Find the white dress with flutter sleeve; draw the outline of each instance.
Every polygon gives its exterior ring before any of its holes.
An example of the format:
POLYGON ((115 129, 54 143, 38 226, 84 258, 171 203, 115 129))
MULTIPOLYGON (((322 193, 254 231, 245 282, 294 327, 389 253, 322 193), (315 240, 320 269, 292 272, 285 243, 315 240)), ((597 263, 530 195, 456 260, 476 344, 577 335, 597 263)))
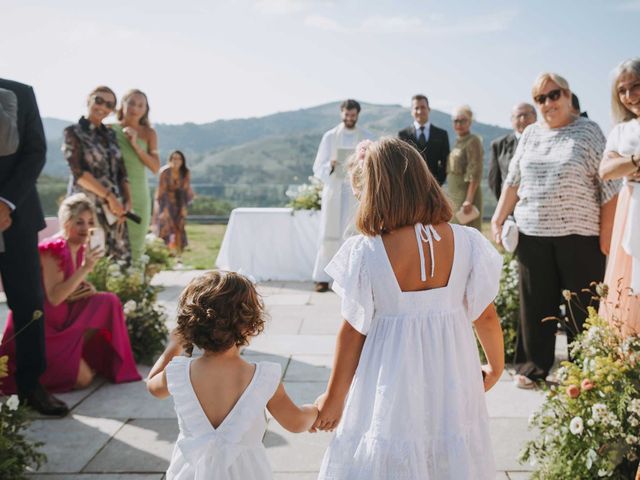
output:
MULTIPOLYGON (((502 258, 486 238, 475 229, 452 224, 455 250, 448 286, 423 291, 401 292, 380 237, 357 236, 349 238, 326 269, 334 281, 333 288, 342 298, 342 316, 366 337, 360 359, 346 402, 342 419, 323 459, 319 480, 494 480, 496 474, 493 457, 479 355, 471 324, 494 299, 498 292, 502 258)), ((432 254, 439 237, 431 226, 415 225, 416 235, 421 255, 432 254)), ((427 279, 422 262, 422 279, 427 279)))
POLYGON ((197 398, 190 380, 190 366, 192 359, 185 357, 175 357, 165 369, 169 391, 173 397, 179 424, 180 431, 166 476, 167 480, 272 480, 272 473, 262 441, 266 428, 265 408, 280 383, 281 373, 281 365, 271 362, 257 362, 253 378, 235 405, 220 425, 216 428, 210 423, 197 398))

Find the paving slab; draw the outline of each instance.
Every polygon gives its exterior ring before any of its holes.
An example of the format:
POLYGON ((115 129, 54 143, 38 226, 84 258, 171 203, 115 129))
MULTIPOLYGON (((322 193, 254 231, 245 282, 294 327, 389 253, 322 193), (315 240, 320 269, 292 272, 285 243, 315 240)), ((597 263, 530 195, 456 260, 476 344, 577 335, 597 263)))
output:
POLYGON ((47 463, 42 466, 38 473, 79 473, 86 464, 108 443, 110 439, 118 430, 124 426, 124 421, 116 419, 95 417, 74 414, 73 416, 60 419, 34 420, 26 432, 27 438, 34 441, 41 441, 45 443, 40 451, 47 455, 47 463))
POLYGON ((134 418, 141 419, 172 419, 176 417, 172 400, 168 398, 163 400, 156 399, 147 392, 146 384, 142 381, 122 384, 106 384, 81 403, 75 410, 77 414, 92 416, 104 416, 110 418, 130 419, 134 418))
POLYGON ((331 335, 336 336, 344 321, 339 315, 330 316, 326 315, 316 314, 315 318, 311 315, 305 316, 301 327, 299 333, 303 335, 331 335))
POLYGON ((520 452, 525 443, 532 438, 532 434, 528 430, 528 418, 490 418, 490 422, 491 434, 496 466, 499 471, 531 471, 530 465, 521 465, 517 460, 520 452))
POLYGON ((292 355, 284 380, 287 382, 328 382, 331 370, 333 359, 333 355, 292 355))
POLYGON ((268 334, 289 334, 296 335, 299 333, 303 323, 303 319, 301 318, 282 317, 272 314, 271 313, 271 318, 266 321, 265 329, 264 332, 268 334))
POLYGON ((268 306, 285 305, 297 305, 301 306, 306 304, 309 302, 310 294, 306 293, 293 293, 281 294, 277 293, 272 295, 263 295, 264 304, 268 306))
POLYGON ((251 348, 257 351, 285 356, 298 354, 317 355, 332 355, 335 347, 335 335, 282 335, 265 333, 255 338, 251 341, 251 348))
POLYGON ((326 382, 285 382, 284 386, 288 394, 295 404, 309 404, 314 402, 319 395, 325 392, 327 384, 326 382))
POLYGON ((518 472, 510 471, 506 473, 509 479, 510 480, 528 480, 532 477, 530 472, 518 472))
POLYGON ((317 473, 324 453, 334 433, 323 432, 295 434, 287 431, 275 421, 270 421, 267 432, 264 438, 263 442, 266 447, 269 460, 274 472, 296 472, 317 473))
POLYGON ((274 475, 274 480, 317 480, 317 476, 318 476, 317 472, 310 473, 292 472, 275 472, 274 475))
POLYGON ((55 474, 51 475, 47 474, 35 474, 27 475, 27 478, 31 479, 46 480, 162 480, 165 475, 160 473, 152 474, 115 474, 108 473, 104 474, 67 474, 61 475, 55 474))
POLYGON ((138 472, 165 472, 168 466, 176 439, 179 431, 177 421, 166 419, 137 419, 129 422, 121 428, 91 461, 84 467, 83 472, 125 472, 129 473, 138 472))
POLYGON ((486 393, 486 402, 490 417, 495 417, 528 418, 531 413, 539 408, 544 401, 544 395, 542 391, 538 389, 531 389, 529 390, 518 388, 510 381, 499 381, 490 391, 486 393))

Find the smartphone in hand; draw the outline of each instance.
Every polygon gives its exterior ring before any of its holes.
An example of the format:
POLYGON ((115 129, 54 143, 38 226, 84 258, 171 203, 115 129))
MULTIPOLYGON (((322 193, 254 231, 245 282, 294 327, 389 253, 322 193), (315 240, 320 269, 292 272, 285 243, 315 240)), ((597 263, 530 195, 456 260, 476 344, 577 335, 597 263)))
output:
POLYGON ((104 251, 105 247, 105 234, 104 230, 100 227, 94 227, 89 230, 89 246, 91 250, 99 249, 104 251))

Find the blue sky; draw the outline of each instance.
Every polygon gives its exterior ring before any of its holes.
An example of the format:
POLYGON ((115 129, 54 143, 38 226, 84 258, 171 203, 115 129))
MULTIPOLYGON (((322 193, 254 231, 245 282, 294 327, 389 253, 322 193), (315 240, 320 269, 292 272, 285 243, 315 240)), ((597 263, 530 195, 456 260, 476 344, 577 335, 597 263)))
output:
POLYGON ((538 73, 552 70, 566 77, 591 117, 609 131, 610 72, 620 61, 640 54, 637 48, 640 0, 471 1, 391 0, 174 0, 93 2, 69 0, 0 0, 2 31, 0 39, 0 75, 34 85, 43 115, 75 120, 84 112, 86 94, 97 84, 108 84, 120 94, 132 86, 148 92, 153 120, 164 123, 205 122, 223 118, 257 116, 306 107, 350 97, 367 102, 409 105, 411 95, 418 92, 428 94, 433 108, 449 111, 456 105, 469 103, 480 121, 508 126, 511 106, 520 100, 530 101, 530 87, 538 73))

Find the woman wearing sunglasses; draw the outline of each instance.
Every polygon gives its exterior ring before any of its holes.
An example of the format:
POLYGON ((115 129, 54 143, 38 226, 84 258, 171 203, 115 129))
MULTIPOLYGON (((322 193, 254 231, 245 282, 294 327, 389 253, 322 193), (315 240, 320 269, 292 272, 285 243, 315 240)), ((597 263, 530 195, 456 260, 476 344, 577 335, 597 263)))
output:
MULTIPOLYGON (((589 287, 590 282, 601 282, 604 276, 605 261, 609 248, 619 182, 602 180, 597 173, 605 146, 604 134, 596 123, 572 113, 570 84, 556 73, 544 73, 537 78, 532 89, 532 96, 539 110, 541 121, 525 128, 510 165, 508 175, 492 220, 492 232, 496 241, 500 243, 502 226, 507 216, 513 212, 520 232, 517 253, 519 263, 521 308, 517 342, 515 384, 521 388, 532 388, 536 382, 546 378, 554 362, 556 321, 541 322, 545 317, 559 317, 559 306, 563 301, 563 290, 575 292, 584 306, 589 305, 591 294, 580 291, 589 287)), ((568 342, 572 341, 576 331, 581 329, 587 313, 573 307, 575 326, 568 328, 568 342)))
POLYGON ((120 149, 117 142, 115 132, 101 122, 114 111, 116 103, 115 93, 107 86, 98 86, 90 93, 87 102, 88 110, 87 115, 80 118, 79 122, 64 129, 64 143, 62 148, 71 170, 72 179, 68 193, 85 193, 94 203, 98 220, 106 235, 105 254, 119 260, 130 261, 131 257, 127 227, 123 216, 130 208, 130 195, 128 181, 120 149))

